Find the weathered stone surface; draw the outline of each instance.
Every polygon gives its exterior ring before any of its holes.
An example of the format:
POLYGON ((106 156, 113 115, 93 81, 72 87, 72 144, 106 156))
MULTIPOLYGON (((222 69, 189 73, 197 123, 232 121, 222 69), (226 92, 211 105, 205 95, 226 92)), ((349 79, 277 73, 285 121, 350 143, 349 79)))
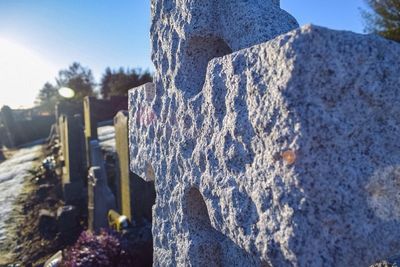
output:
MULTIPOLYGON (((296 20, 280 8, 278 0, 240 0, 236 1, 216 0, 206 0, 202 1, 192 0, 185 1, 169 0, 152 0, 152 17, 151 36, 153 53, 152 58, 157 70, 156 78, 160 83, 162 79, 166 88, 174 87, 186 96, 193 96, 200 92, 204 82, 208 61, 213 58, 231 53, 247 47, 267 41, 281 34, 298 27, 296 20)), ((162 90, 158 86, 156 90, 162 90)))
POLYGON ((171 39, 161 40, 153 56, 158 72, 156 80, 156 97, 146 104, 147 113, 154 112, 155 118, 148 123, 141 120, 143 114, 138 107, 144 98, 146 86, 130 91, 130 137, 132 168, 141 168, 138 173, 144 173, 150 168, 156 181, 157 199, 153 212, 154 260, 156 266, 217 264, 251 266, 366 266, 398 252, 400 247, 400 219, 398 189, 400 154, 400 116, 400 45, 374 36, 368 36, 330 30, 313 26, 306 26, 265 43, 210 61, 202 90, 197 95, 187 94, 173 75, 174 67, 158 58, 165 56, 160 49, 172 45, 171 39))
POLYGON ((387 260, 381 261, 377 263, 370 266, 371 267, 398 267, 400 263, 398 256, 397 259, 389 260, 387 260))
POLYGON ((154 132, 157 119, 157 115, 155 109, 160 110, 162 106, 160 103, 155 104, 154 102, 156 93, 154 83, 148 83, 138 88, 136 88, 130 91, 129 111, 132 113, 129 122, 130 124, 129 129, 130 161, 130 167, 132 172, 138 175, 148 182, 155 182, 155 176, 154 171, 151 165, 152 160, 156 156, 156 152, 151 150, 147 143, 143 142, 145 138, 150 142, 157 140, 154 132))

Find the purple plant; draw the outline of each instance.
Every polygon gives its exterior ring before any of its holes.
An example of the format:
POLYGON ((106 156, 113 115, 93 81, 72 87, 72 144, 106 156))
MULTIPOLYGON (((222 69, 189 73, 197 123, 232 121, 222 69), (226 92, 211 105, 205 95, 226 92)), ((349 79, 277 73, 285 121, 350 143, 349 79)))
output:
POLYGON ((76 267, 85 266, 89 267, 94 266, 124 266, 128 259, 127 260, 127 255, 122 247, 121 238, 117 233, 106 230, 101 230, 99 234, 94 234, 88 231, 82 233, 74 246, 65 251, 61 266, 76 267))

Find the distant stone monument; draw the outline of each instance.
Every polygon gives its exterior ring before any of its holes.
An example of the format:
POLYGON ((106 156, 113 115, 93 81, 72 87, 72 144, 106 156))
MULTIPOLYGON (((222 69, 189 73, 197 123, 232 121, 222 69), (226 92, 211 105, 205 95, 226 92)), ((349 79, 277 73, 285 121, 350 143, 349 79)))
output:
POLYGON ((142 225, 145 221, 150 222, 152 221, 152 206, 154 205, 156 196, 155 194, 154 181, 145 181, 129 169, 129 164, 128 131, 128 113, 125 111, 120 111, 114 119, 116 146, 118 172, 117 185, 117 202, 121 213, 126 216, 137 225, 142 225))
POLYGON ((87 153, 86 154, 87 168, 91 167, 90 166, 90 142, 98 139, 98 123, 108 121, 112 121, 115 115, 121 110, 126 110, 128 105, 128 98, 125 96, 114 96, 109 99, 98 99, 95 97, 88 96, 84 98, 83 103, 84 122, 85 128, 84 132, 85 134, 85 144, 87 153))
POLYGON ((107 228, 108 226, 107 215, 108 217, 109 208, 105 202, 104 196, 112 196, 111 190, 109 192, 105 186, 104 176, 102 178, 102 172, 100 167, 93 167, 89 169, 88 184, 88 229, 92 231, 98 231, 102 228, 107 228))
POLYGON ((7 106, 3 106, 1 109, 0 114, 1 121, 3 125, 4 128, 2 136, 4 145, 10 148, 13 148, 18 145, 20 141, 20 137, 21 133, 18 130, 17 124, 16 124, 12 109, 11 108, 7 106))
POLYGON ((63 168, 62 183, 64 199, 68 203, 78 204, 83 197, 83 190, 86 179, 85 158, 85 148, 83 126, 83 122, 80 115, 76 115, 73 117, 69 117, 65 115, 61 115, 58 122, 60 130, 60 139, 62 146, 62 153, 64 164, 63 168))
POLYGON ((89 169, 88 182, 88 226, 89 230, 93 231, 97 231, 103 228, 108 227, 108 222, 107 218, 109 210, 113 209, 114 211, 116 208, 116 204, 115 197, 111 191, 107 184, 107 177, 102 156, 101 148, 98 143, 99 142, 95 140, 91 142, 91 166, 93 166, 89 169))
POLYGON ((154 96, 147 98, 152 86, 146 85, 130 91, 130 137, 131 169, 145 179, 156 181, 157 200, 153 211, 154 266, 365 266, 400 251, 400 200, 399 196, 400 158, 399 148, 400 132, 400 45, 376 36, 337 31, 309 25, 298 29, 294 19, 279 8, 279 1, 187 1, 183 3, 170 0, 153 0, 152 5, 152 25, 153 61, 156 68, 154 96))

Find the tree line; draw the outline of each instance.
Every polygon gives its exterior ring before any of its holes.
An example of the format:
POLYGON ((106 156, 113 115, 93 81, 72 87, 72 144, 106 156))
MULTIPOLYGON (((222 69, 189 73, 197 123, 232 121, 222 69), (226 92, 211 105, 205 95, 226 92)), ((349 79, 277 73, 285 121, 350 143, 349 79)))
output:
POLYGON ((108 67, 105 70, 102 76, 99 84, 96 84, 92 71, 87 67, 82 66, 79 62, 73 62, 68 68, 60 70, 57 77, 55 79, 55 84, 48 82, 40 89, 35 104, 41 111, 46 112, 53 113, 57 102, 64 101, 77 101, 81 100, 86 96, 100 96, 105 99, 109 98, 111 96, 127 96, 129 88, 130 89, 152 81, 152 74, 148 71, 143 71, 140 69, 121 68, 114 70, 108 67), (61 87, 66 87, 72 89, 75 94, 72 99, 66 99, 59 95, 59 90, 61 87), (100 87, 98 91, 95 90, 97 86, 100 87))

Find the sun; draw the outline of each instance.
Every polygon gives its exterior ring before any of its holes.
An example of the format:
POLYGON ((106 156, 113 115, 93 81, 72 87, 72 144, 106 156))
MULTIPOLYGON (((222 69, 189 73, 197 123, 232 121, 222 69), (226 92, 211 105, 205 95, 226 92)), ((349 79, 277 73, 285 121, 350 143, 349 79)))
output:
POLYGON ((3 105, 8 105, 13 108, 25 108, 32 107, 39 90, 41 89, 45 82, 50 81, 55 77, 56 72, 54 67, 41 56, 34 52, 30 48, 0 37, 0 107, 3 105))

